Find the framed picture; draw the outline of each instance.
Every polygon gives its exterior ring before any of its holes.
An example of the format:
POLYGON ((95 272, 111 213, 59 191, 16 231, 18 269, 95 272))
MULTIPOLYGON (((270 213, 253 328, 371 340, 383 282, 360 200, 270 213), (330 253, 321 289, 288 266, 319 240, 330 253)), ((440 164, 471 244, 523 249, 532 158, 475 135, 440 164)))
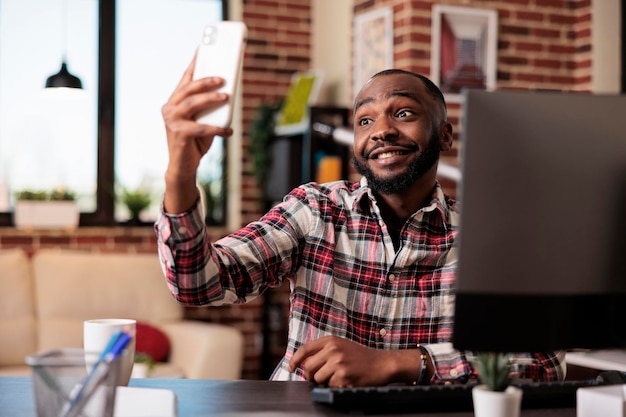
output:
POLYGON ((319 93, 321 82, 323 77, 321 71, 313 71, 306 72, 297 72, 292 75, 290 87, 284 100, 279 110, 275 128, 275 135, 280 136, 305 132, 309 127, 309 122, 310 118, 309 111, 310 106, 316 102, 319 93))
POLYGON ((393 65, 393 11, 390 6, 354 16, 354 33, 353 40, 354 62, 353 94, 356 94, 367 80, 378 71, 391 68, 393 65))
POLYGON ((460 93, 463 88, 475 88, 489 90, 494 90, 496 86, 497 36, 497 10, 483 9, 442 5, 433 5, 432 12, 431 63, 431 78, 440 88, 448 101, 460 101, 460 93))

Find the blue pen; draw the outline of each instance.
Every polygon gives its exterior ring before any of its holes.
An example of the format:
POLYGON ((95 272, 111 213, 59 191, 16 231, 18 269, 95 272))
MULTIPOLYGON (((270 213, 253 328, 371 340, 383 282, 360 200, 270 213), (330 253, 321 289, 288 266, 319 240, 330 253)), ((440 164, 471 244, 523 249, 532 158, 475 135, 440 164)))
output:
POLYGON ((94 366, 80 389, 66 404, 59 415, 63 417, 73 417, 79 414, 97 386, 109 371, 111 362, 117 358, 128 344, 132 338, 131 334, 127 332, 117 332, 110 340, 106 347, 101 354, 99 360, 94 366))
POLYGON ((115 344, 119 339, 123 332, 123 330, 122 329, 118 329, 112 336, 104 349, 101 353, 99 357, 98 362, 104 361, 105 359, 106 354, 110 351, 111 351, 115 344))
POLYGON ((103 352, 104 360, 110 363, 114 359, 121 354, 123 350, 128 344, 132 338, 131 334, 127 332, 122 332, 122 333, 113 344, 108 352, 103 352))

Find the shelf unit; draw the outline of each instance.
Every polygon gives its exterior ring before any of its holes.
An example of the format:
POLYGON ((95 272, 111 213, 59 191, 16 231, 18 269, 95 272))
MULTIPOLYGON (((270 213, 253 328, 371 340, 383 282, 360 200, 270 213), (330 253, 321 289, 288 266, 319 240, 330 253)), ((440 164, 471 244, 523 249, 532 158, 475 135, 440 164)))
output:
POLYGON ((341 160, 341 179, 348 179, 349 173, 351 147, 334 140, 331 135, 327 135, 314 131, 311 127, 317 122, 332 126, 349 126, 350 110, 346 108, 314 106, 309 108, 309 121, 295 126, 279 127, 275 130, 276 135, 272 141, 270 150, 271 158, 265 192, 268 208, 297 186, 315 180, 317 176, 318 161, 321 155, 328 155, 339 156, 341 160))

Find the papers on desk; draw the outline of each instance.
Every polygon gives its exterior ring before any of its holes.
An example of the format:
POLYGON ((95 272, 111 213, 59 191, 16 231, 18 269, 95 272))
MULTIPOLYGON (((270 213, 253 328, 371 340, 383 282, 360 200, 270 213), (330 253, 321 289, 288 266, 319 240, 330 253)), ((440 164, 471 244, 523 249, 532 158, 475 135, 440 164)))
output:
POLYGON ((177 399, 174 392, 166 389, 132 387, 118 386, 116 392, 116 396, 114 413, 114 417, 177 417, 177 399))

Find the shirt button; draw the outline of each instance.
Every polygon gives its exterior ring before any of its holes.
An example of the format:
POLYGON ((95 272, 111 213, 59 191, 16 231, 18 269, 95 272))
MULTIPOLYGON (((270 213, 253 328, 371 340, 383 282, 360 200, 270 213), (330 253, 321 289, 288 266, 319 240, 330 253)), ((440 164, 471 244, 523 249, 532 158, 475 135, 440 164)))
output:
POLYGON ((178 230, 180 234, 184 234, 187 233, 188 230, 187 227, 183 226, 181 226, 178 230))
POLYGON ((393 274, 389 274, 388 278, 390 282, 394 282, 396 278, 395 274, 391 273, 393 274))
POLYGON ((450 376, 455 377, 459 374, 458 373, 456 369, 451 369, 450 372, 450 376))
POLYGON ((385 328, 381 328, 383 329, 380 329, 379 334, 380 332, 380 335, 384 337, 387 333, 387 330, 385 328))

